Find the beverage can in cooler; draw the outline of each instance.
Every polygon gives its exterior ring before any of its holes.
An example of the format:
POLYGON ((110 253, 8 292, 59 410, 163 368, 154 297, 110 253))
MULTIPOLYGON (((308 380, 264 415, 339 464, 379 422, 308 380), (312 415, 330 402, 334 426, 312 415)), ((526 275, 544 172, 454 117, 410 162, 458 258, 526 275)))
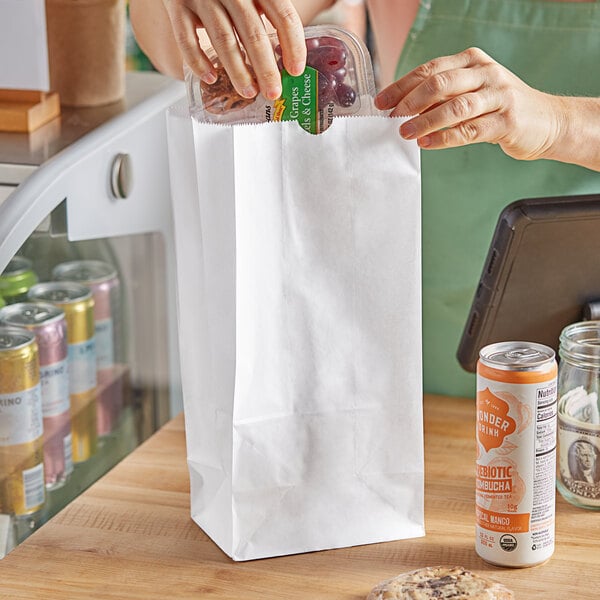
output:
POLYGON ((123 400, 121 386, 113 383, 117 375, 115 370, 120 338, 120 282, 115 268, 106 262, 95 260, 77 260, 59 264, 53 270, 53 279, 63 281, 78 281, 91 289, 94 300, 94 308, 97 372, 99 389, 97 411, 98 434, 102 436, 107 435, 112 431, 120 416, 123 400))
POLYGON ((477 447, 476 470, 476 551, 483 559, 498 566, 525 567, 545 562, 554 552, 557 385, 557 366, 553 349, 540 344, 525 342, 503 342, 483 347, 477 366, 477 447))
POLYGON ((0 310, 0 322, 6 325, 25 328, 35 334, 38 347, 40 369, 44 438, 44 468, 46 487, 55 488, 63 484, 72 469, 72 450, 67 341, 66 323, 64 311, 55 305, 44 303, 17 303, 0 310))
POLYGON ((27 299, 27 294, 30 287, 37 283, 38 279, 36 274, 33 270, 31 261, 23 256, 15 255, 8 264, 0 276, 0 294, 6 304, 10 304, 22 301, 27 299))
POLYGON ((97 395, 96 357, 93 308, 94 304, 91 292, 86 286, 75 282, 45 282, 33 286, 29 292, 30 301, 48 302, 57 306, 64 311, 67 324, 68 359, 71 419, 72 435, 72 459, 75 464, 87 461, 97 450, 97 440, 96 393, 97 395))
POLYGON ((0 513, 13 514, 17 517, 25 517, 39 511, 45 503, 45 487, 44 482, 42 405, 39 372, 38 348, 34 334, 24 329, 4 326, 0 326, 0 513))

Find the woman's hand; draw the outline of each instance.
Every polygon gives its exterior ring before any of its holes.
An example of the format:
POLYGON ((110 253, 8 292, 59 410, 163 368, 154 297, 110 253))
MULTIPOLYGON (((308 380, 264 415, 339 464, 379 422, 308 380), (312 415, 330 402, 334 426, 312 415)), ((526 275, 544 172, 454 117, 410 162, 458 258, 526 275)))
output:
POLYGON ((162 0, 169 17, 175 41, 185 63, 207 84, 216 81, 215 68, 199 45, 196 29, 204 28, 219 59, 239 94, 248 98, 255 97, 259 90, 269 101, 278 98, 281 93, 281 77, 262 16, 264 14, 277 31, 282 51, 283 65, 290 74, 297 75, 303 73, 306 57, 306 49, 301 19, 290 0, 162 0), (247 61, 251 63, 254 75, 248 67, 247 61), (240 42, 245 50, 248 59, 240 47, 240 42))
POLYGON ((416 139, 421 148, 434 149, 450 148, 478 142, 498 143, 506 154, 516 159, 531 160, 549 155, 564 126, 560 99, 531 88, 515 75, 478 48, 471 48, 456 55, 438 58, 423 64, 383 90, 376 98, 376 106, 381 110, 392 109, 391 116, 407 116, 418 115, 402 124, 399 131, 405 139, 416 139))

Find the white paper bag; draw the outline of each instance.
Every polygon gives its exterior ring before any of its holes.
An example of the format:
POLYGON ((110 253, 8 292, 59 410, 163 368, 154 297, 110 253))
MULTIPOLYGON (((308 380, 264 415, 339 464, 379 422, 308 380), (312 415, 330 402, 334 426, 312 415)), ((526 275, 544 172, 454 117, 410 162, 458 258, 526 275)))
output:
POLYGON ((243 560, 399 539, 423 535, 423 470, 421 348, 420 168, 417 145, 400 139, 397 120, 379 117, 340 118, 322 135, 307 134, 295 122, 229 126, 193 122, 174 111, 169 117, 170 157, 176 236, 180 347, 193 520, 234 560, 243 560))

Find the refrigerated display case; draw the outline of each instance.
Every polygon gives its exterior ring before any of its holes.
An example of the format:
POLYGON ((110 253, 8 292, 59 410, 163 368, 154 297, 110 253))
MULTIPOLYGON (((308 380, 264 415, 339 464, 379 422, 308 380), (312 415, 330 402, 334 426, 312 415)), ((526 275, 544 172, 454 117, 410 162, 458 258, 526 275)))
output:
MULTIPOLYGON (((96 410, 97 439, 88 454, 80 454, 63 484, 47 486, 42 510, 15 516, 14 510, 0 509, 0 557, 34 531, 170 418, 182 410, 176 330, 174 247, 166 136, 166 108, 186 97, 183 84, 156 73, 127 73, 126 95, 122 102, 95 108, 63 108, 61 117, 29 134, 0 133, 0 273, 7 272, 15 256, 29 261, 36 280, 42 284, 60 278, 60 263, 103 264, 112 272, 111 308, 107 314, 93 313, 99 348, 94 399, 96 410), (110 405, 110 414, 100 410, 110 405), (108 353, 107 339, 113 344, 108 353)), ((7 497, 10 478, 6 461, 0 463, 0 493, 7 497)), ((14 456, 6 440, 0 435, 0 455, 14 456)), ((77 279, 91 290, 93 286, 81 272, 61 279, 77 279)), ((71 429, 77 417, 71 388, 71 429)), ((93 295, 97 309, 103 305, 101 296, 93 295)), ((69 339, 69 354, 76 343, 69 339)), ((40 297, 53 302, 52 294, 40 297)))

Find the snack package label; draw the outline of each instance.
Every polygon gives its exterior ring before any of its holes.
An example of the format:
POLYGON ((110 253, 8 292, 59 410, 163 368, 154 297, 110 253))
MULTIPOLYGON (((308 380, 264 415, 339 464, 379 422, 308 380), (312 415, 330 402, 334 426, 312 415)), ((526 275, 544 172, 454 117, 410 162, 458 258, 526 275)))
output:
POLYGON ((272 109, 273 113, 270 120, 279 121, 296 120, 305 131, 315 134, 319 132, 318 97, 318 72, 314 69, 308 66, 300 76, 293 76, 282 70, 282 96, 274 102, 272 109))

